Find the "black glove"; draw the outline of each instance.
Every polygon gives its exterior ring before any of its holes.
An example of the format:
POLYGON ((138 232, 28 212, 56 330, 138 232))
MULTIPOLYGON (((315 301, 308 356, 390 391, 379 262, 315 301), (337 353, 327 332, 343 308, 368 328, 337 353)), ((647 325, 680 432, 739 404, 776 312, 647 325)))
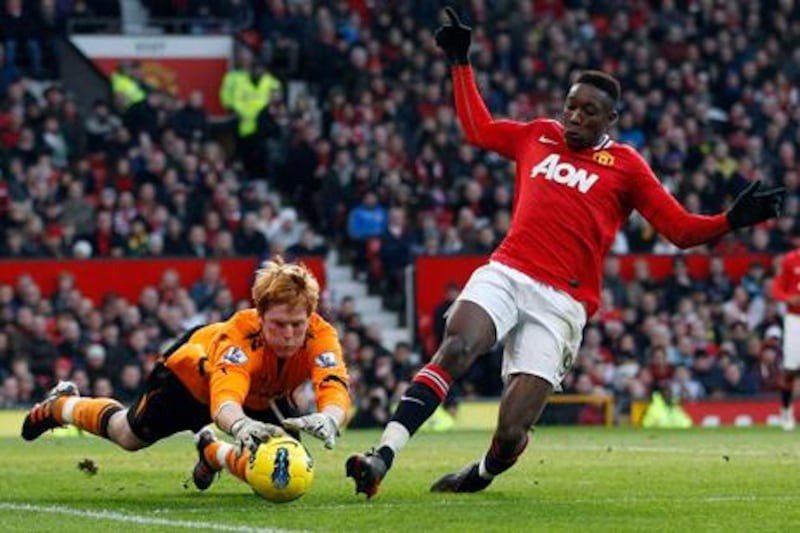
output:
POLYGON ((435 39, 437 44, 446 54, 452 65, 469 65, 468 52, 471 40, 471 28, 462 24, 454 9, 448 6, 444 10, 450 24, 441 26, 435 33, 435 39))
POLYGON ((732 229, 736 229, 757 224, 771 218, 780 216, 786 191, 785 187, 779 187, 767 190, 759 190, 762 181, 758 180, 749 185, 739 194, 731 207, 726 214, 728 222, 732 229))

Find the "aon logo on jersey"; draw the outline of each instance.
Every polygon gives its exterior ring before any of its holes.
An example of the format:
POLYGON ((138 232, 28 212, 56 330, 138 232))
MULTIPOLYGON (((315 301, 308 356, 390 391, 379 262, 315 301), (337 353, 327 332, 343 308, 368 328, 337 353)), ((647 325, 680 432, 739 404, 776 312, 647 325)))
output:
POLYGON ((530 175, 532 179, 542 174, 546 179, 578 189, 582 193, 586 194, 599 178, 597 174, 589 174, 586 170, 578 168, 567 162, 560 162, 560 155, 552 153, 532 168, 530 175))

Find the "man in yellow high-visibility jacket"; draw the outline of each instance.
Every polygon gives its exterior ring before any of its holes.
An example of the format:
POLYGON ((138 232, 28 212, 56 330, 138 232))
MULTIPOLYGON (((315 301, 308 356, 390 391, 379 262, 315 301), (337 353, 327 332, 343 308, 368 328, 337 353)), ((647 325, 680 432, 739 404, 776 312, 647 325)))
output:
POLYGON ((146 92, 142 85, 133 74, 134 66, 125 61, 119 63, 110 76, 111 87, 115 100, 120 101, 123 110, 145 99, 146 92))
POLYGON ((222 80, 219 92, 219 99, 223 108, 229 111, 233 111, 234 90, 241 79, 248 77, 253 61, 253 57, 251 52, 247 48, 241 47, 236 54, 235 66, 225 74, 222 80))
POLYGON ((248 137, 257 133, 258 116, 268 105, 271 99, 282 90, 282 83, 274 76, 265 70, 264 65, 256 61, 247 76, 238 76, 233 81, 233 88, 231 92, 231 109, 237 114, 239 121, 238 133, 239 137, 248 137))
POLYGON ((246 172, 252 177, 263 177, 266 172, 265 148, 261 145, 263 137, 258 133, 259 115, 266 109, 272 99, 281 97, 282 83, 274 76, 266 71, 263 64, 255 62, 246 76, 235 77, 232 84, 231 95, 231 108, 238 118, 237 139, 237 151, 243 162, 246 172))

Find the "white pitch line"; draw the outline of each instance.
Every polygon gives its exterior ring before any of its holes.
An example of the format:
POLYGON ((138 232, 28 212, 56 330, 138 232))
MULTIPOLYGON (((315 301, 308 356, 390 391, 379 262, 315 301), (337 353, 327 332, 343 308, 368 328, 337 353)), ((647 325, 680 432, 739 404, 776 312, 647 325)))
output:
MULTIPOLYGON (((238 526, 201 521, 177 520, 158 518, 108 511, 96 511, 60 506, 47 506, 4 502, 0 502, 0 511, 5 510, 19 511, 37 513, 46 513, 76 516, 84 518, 101 519, 143 525, 158 525, 177 528, 214 530, 215 531, 226 531, 246 533, 300 533, 290 530, 267 528, 257 528, 246 526, 238 526)), ((175 512, 180 512, 180 509, 175 509, 175 512)))

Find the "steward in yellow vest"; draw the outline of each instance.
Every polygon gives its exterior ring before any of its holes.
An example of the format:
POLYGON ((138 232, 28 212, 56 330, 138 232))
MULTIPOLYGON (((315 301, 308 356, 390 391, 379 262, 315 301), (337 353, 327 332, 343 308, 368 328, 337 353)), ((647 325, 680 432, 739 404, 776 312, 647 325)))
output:
POLYGON ((111 86, 112 92, 115 96, 121 94, 124 98, 124 106, 123 110, 145 99, 146 92, 137 78, 132 75, 133 65, 127 62, 120 62, 110 77, 111 86))
POLYGON ((279 93, 282 89, 282 83, 274 76, 266 71, 262 63, 255 62, 249 73, 245 75, 234 75, 233 79, 229 81, 232 87, 230 91, 230 107, 239 119, 238 137, 247 137, 257 133, 258 117, 262 110, 266 108, 275 93, 279 93))

